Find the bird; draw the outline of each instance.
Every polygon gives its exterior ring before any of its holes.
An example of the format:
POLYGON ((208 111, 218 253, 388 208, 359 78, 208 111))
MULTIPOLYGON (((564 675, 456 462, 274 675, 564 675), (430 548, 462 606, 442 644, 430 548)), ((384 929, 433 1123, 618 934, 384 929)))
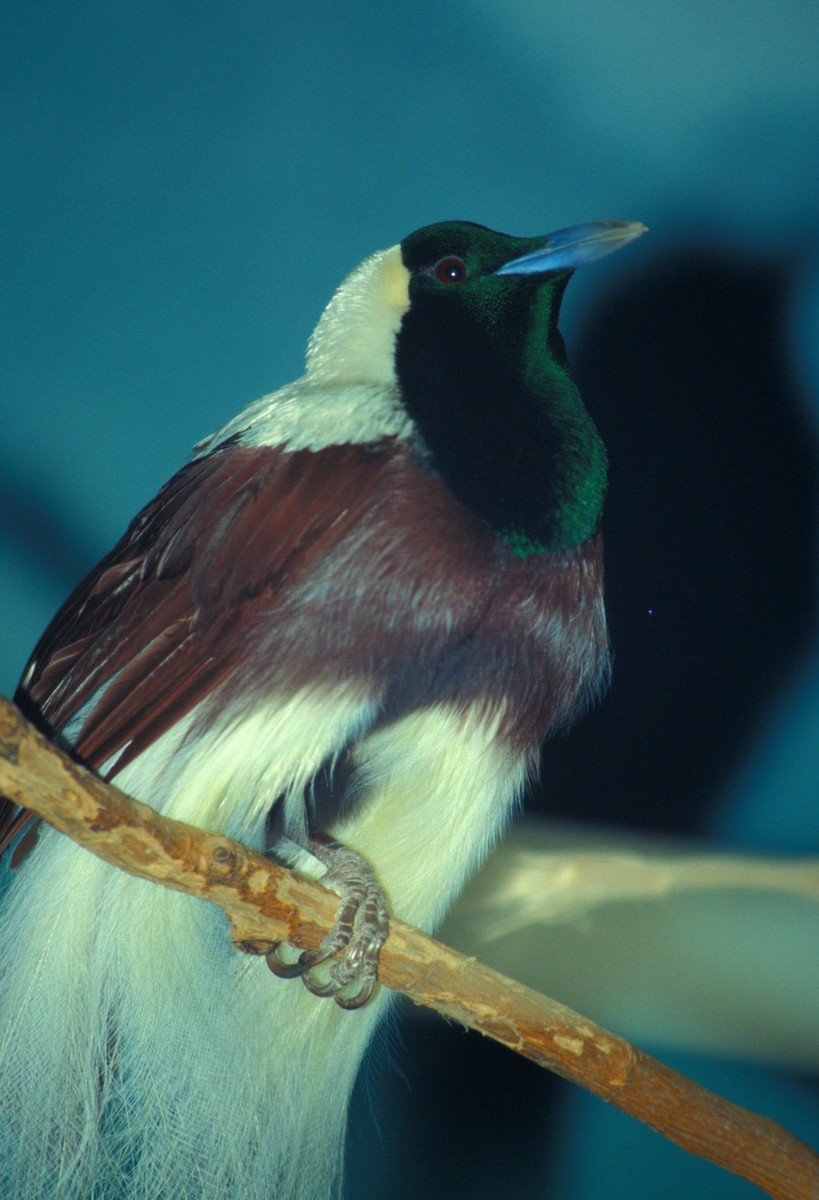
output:
MULTIPOLYGON (((391 1005, 376 975, 388 912, 431 932, 499 836, 536 772, 543 739, 572 723, 607 687, 611 660, 604 608, 601 520, 607 477, 606 449, 574 383, 557 323, 563 291, 574 270, 630 243, 646 229, 639 222, 595 221, 535 237, 512 237, 464 220, 427 225, 358 265, 337 289, 308 341, 304 376, 253 403, 202 442, 63 605, 33 651, 15 697, 25 714, 75 758, 164 814, 234 837, 335 886, 343 900, 325 953, 296 957, 284 946, 256 958, 236 953, 221 911, 112 868, 46 825, 20 843, 0 922, 0 1196, 56 1198, 326 1200, 339 1194, 348 1101, 362 1059, 391 1005), (343 914, 351 878, 363 891, 343 914)), ((8 845, 32 815, 5 805, 0 846, 8 845)))

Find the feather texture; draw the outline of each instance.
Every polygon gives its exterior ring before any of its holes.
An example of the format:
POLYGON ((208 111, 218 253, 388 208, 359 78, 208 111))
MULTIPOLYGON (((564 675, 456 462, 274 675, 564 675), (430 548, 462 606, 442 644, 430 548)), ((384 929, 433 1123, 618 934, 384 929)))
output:
MULTIPOLYGON (((313 335, 305 378, 254 404, 201 446, 64 605, 35 650, 18 692, 23 708, 81 759, 160 811, 264 847, 272 829, 300 841, 317 825, 362 853, 375 867, 394 913, 430 930, 492 844, 532 772, 543 736, 572 719, 605 682, 608 672, 600 535, 553 553, 522 554, 452 493, 401 399, 394 366, 395 340, 410 301, 410 277, 397 247, 367 261, 340 289, 313 335)), ((0 1195, 24 1199, 327 1200, 338 1183, 347 1102, 362 1056, 389 1001, 382 990, 364 1009, 349 1014, 233 952, 223 916, 194 900, 119 873, 48 829, 11 884, 0 935, 0 1195)), ((319 873, 307 854, 300 866, 319 873)))
MULTIPOLYGON (((330 830, 375 863, 394 912, 429 930, 490 846, 531 770, 544 727, 570 718, 584 689, 597 684, 606 662, 598 545, 535 562, 516 559, 465 510, 458 508, 402 447, 330 448, 298 464, 299 453, 230 446, 194 463, 165 489, 66 607, 35 656, 27 688, 55 730, 77 723, 76 750, 131 792, 172 816, 223 831, 262 848, 269 811, 277 806, 287 830, 297 836, 309 825, 313 783, 340 754, 349 754, 348 782, 330 830)), ((346 1014, 233 954, 222 918, 188 899, 120 874, 50 831, 18 873, 6 923, 15 940, 2 981, 2 1117, 20 1150, 0 1166, 0 1195, 110 1196, 116 1179, 127 1178, 126 1196, 320 1197, 340 1166, 345 1107, 361 1057, 386 1001, 382 995, 361 1013, 346 1014), (276 1095, 305 1098, 290 1104, 292 1127, 284 1126, 276 1095), (240 1160, 223 1161, 219 1147, 245 1145, 240 1160), (82 991, 83 1005, 64 1003, 82 991)))

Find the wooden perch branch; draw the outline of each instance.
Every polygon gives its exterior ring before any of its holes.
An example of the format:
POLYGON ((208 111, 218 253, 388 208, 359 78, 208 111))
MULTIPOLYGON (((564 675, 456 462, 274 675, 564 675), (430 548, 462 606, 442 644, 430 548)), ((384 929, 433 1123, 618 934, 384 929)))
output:
MULTIPOLYGON (((724 1100, 566 1007, 462 955, 395 919, 382 952, 378 976, 385 985, 490 1037, 527 1058, 584 1087, 690 1151, 750 1181, 776 1200, 799 1200, 819 1196, 819 1155, 776 1124, 724 1100)), ((95 854, 127 872, 213 902, 228 913, 235 945, 248 952, 261 952, 273 942, 285 940, 298 947, 314 949, 333 920, 337 897, 317 884, 278 867, 260 855, 227 838, 159 815, 74 763, 33 728, 9 702, 0 698, 0 793, 41 816, 95 854)))

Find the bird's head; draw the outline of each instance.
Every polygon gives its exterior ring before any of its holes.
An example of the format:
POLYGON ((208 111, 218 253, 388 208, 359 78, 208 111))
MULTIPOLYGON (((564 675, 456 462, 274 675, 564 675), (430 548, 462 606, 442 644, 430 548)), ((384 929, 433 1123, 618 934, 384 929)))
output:
POLYGON ((546 320, 546 331, 555 333, 560 299, 570 274, 578 267, 603 257, 642 234, 646 228, 637 222, 596 222, 560 230, 544 237, 515 238, 470 222, 448 221, 420 228, 395 246, 370 256, 346 277, 327 306, 308 343, 307 374, 317 384, 396 384, 396 339, 407 316, 411 326, 424 317, 445 323, 442 332, 454 335, 458 326, 473 325, 473 336, 500 340, 517 321, 516 307, 526 304, 526 326, 546 320), (536 291, 540 304, 532 311, 532 291, 536 291))
POLYGON ((564 229, 544 237, 514 238, 469 222, 451 221, 423 227, 396 246, 368 258, 343 282, 325 311, 309 342, 306 380, 325 395, 342 391, 367 387, 379 396, 366 420, 357 405, 355 441, 374 434, 395 435, 408 416, 429 465, 442 476, 452 491, 522 557, 580 545, 599 525, 606 482, 606 453, 571 377, 557 321, 562 294, 573 270, 616 250, 644 232, 644 225, 632 222, 598 222, 564 229))

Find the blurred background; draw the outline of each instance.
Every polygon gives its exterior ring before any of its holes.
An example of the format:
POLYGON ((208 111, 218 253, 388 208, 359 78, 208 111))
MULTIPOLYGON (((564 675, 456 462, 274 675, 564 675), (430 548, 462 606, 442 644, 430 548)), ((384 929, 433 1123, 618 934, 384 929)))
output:
MULTIPOLYGON (((338 281, 365 256, 431 221, 460 217, 526 236, 592 219, 641 219, 652 232, 626 251, 576 276, 566 297, 562 326, 581 389, 610 449, 611 487, 605 526, 615 685, 601 707, 544 755, 544 780, 528 811, 625 838, 660 834, 680 845, 792 855, 818 852, 817 424, 819 420, 819 8, 805 0, 544 2, 533 0, 338 4, 313 0, 104 4, 8 3, 1 21, 4 260, 0 474, 0 690, 10 695, 30 650, 58 604, 202 437, 257 396, 301 374, 306 339, 338 281)), ((640 1125, 478 1038, 432 1020, 406 1019, 372 1055, 355 1101, 348 1198, 676 1198, 753 1200, 756 1189, 680 1152, 640 1125)), ((670 1012, 644 1028, 648 1047, 718 1092, 775 1118, 819 1145, 816 1083, 798 1060, 778 1069, 681 1052, 670 1012)), ((802 974, 819 985, 819 922, 802 908, 771 930, 757 913, 753 923, 802 974)), ((716 937, 723 969, 718 1002, 729 1009, 751 990, 766 998, 746 955, 731 972, 725 914, 696 918, 700 938, 716 937)), ((563 955, 561 939, 544 940, 544 954, 563 955)))

